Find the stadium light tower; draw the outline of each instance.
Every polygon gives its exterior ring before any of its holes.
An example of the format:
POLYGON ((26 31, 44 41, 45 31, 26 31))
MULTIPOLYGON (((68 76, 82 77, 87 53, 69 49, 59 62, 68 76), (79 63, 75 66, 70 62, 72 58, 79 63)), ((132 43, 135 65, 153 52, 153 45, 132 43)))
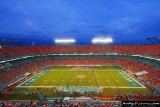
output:
POLYGON ((111 38, 93 38, 92 41, 93 44, 103 44, 112 43, 113 41, 113 39, 111 38))
POLYGON ((60 44, 71 43, 75 43, 77 41, 74 39, 55 39, 55 43, 60 44))

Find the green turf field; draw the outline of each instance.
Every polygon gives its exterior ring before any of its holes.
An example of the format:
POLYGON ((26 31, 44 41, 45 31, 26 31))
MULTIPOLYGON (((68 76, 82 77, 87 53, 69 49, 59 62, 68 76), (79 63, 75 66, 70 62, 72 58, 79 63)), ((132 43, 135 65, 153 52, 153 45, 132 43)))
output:
POLYGON ((142 87, 141 85, 132 79, 127 75, 123 72, 121 71, 117 68, 107 66, 109 67, 92 67, 86 68, 82 67, 65 67, 59 68, 59 67, 51 69, 47 69, 43 72, 37 75, 33 78, 20 85, 23 86, 107 86, 126 87, 142 87))
POLYGON ((39 91, 43 93, 47 94, 47 96, 54 96, 55 94, 55 88, 59 87, 59 89, 75 91, 76 90, 84 91, 91 90, 99 90, 99 87, 103 87, 103 91, 102 94, 105 95, 113 95, 119 93, 125 94, 130 93, 136 93, 151 94, 151 92, 137 81, 128 75, 119 68, 118 67, 110 66, 102 66, 82 67, 78 67, 72 66, 74 67, 68 66, 57 66, 50 68, 46 69, 42 72, 36 75, 30 79, 24 82, 18 86, 14 90, 15 92, 19 90, 27 92, 37 92, 39 91))

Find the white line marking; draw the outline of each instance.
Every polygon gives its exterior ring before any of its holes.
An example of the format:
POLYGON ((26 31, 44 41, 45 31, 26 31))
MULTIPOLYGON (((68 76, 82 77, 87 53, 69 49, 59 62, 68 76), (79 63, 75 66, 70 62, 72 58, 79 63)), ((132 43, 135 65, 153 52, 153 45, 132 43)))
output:
MULTIPOLYGON (((17 88, 39 88, 37 87, 44 88, 50 88, 63 87, 67 87, 65 86, 17 86, 17 88)), ((146 88, 144 87, 131 87, 117 86, 101 86, 98 88, 146 88)), ((80 87, 89 87, 87 86, 77 86, 80 87)), ((71 87, 78 87, 76 86, 68 86, 71 87)))

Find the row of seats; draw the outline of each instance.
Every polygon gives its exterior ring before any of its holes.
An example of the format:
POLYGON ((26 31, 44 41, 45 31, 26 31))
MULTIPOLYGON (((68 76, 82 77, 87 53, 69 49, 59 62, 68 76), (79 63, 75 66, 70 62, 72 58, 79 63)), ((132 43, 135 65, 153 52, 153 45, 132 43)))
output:
POLYGON ((144 95, 146 96, 140 94, 138 95, 131 96, 129 95, 120 95, 118 96, 118 100, 123 101, 159 101, 160 97, 160 96, 148 96, 144 95))
POLYGON ((53 64, 52 63, 52 61, 50 60, 35 60, 30 62, 18 64, 10 68, 5 70, 6 71, 1 71, 0 69, 0 78, 1 76, 0 81, 0 89, 2 89, 6 87, 10 84, 11 84, 16 81, 24 77, 24 74, 28 72, 31 73, 33 73, 39 71, 39 69, 45 66, 53 64))
POLYGON ((12 59, 16 57, 21 57, 25 56, 34 55, 47 54, 45 55, 52 54, 72 54, 76 53, 80 54, 84 53, 83 54, 95 53, 96 54, 113 53, 128 54, 126 55, 134 54, 143 55, 155 58, 159 58, 160 52, 160 45, 120 45, 116 46, 30 46, 12 47, 2 47, 0 50, 0 60, 12 59))
POLYGON ((98 102, 90 101, 78 101, 72 102, 63 100, 62 102, 62 100, 60 101, 55 99, 54 101, 50 102, 43 102, 42 105, 40 101, 9 101, 11 102, 7 101, 0 102, 0 107, 119 107, 121 106, 121 102, 113 101, 107 102, 103 102, 105 101, 101 102, 97 101, 98 102))
MULTIPOLYGON (((30 100, 24 100, 8 101, 0 101, 0 107, 121 107, 123 103, 120 102, 122 101, 156 101, 154 100, 158 101, 159 99, 159 97, 153 96, 144 96, 146 97, 139 95, 137 96, 130 97, 126 96, 119 96, 119 98, 117 98, 121 101, 100 101, 95 100, 87 101, 84 100, 78 101, 79 100, 75 101, 69 101, 61 99, 55 99, 52 101, 46 101, 32 100, 34 101, 30 100)), ((159 105, 158 102, 153 103, 158 106, 159 105)), ((129 106, 133 105, 130 103, 128 104, 131 104, 127 106, 129 106)), ((137 103, 135 106, 137 105, 138 107, 138 102, 137 103)), ((145 102, 147 103, 149 102, 145 102)))

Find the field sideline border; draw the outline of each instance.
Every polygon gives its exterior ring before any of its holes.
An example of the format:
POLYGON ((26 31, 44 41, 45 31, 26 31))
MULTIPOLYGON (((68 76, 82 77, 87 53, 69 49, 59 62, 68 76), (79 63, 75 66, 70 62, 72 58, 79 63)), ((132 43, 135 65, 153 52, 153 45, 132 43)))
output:
MULTIPOLYGON (((17 88, 51 88, 62 87, 66 87, 64 86, 17 86, 17 88)), ((117 86, 99 86, 99 88, 130 88, 128 89, 133 88, 147 88, 145 87, 131 87, 117 86)), ((68 86, 71 87, 91 87, 93 86, 68 86)), ((92 87, 96 87, 97 86, 95 86, 92 87)))
MULTIPOLYGON (((35 75, 28 79, 23 82, 17 86, 15 87, 21 87, 21 85, 33 78, 38 75, 44 72, 46 70, 43 70, 41 71, 35 75)), ((23 85, 23 87, 24 87, 24 86, 23 85)))
POLYGON ((128 76, 138 83, 144 88, 147 88, 145 86, 135 79, 131 76, 126 73, 125 71, 121 70, 123 72, 128 76))

